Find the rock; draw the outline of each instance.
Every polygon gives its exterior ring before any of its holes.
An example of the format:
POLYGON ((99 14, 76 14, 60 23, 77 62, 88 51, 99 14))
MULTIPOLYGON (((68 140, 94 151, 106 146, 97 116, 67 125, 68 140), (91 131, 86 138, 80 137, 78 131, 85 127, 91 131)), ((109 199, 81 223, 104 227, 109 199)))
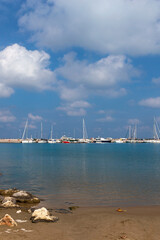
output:
POLYGON ((16 213, 19 214, 23 211, 20 210, 17 210, 16 213))
POLYGON ((77 210, 75 209, 79 208, 79 206, 72 206, 68 208, 71 210, 72 211, 73 210, 77 210))
POLYGON ((30 193, 25 191, 21 191, 14 188, 15 189, 2 190, 1 188, 0 193, 0 195, 5 196, 13 197, 15 198, 17 202, 26 203, 32 204, 39 203, 40 201, 40 199, 34 196, 30 193))
POLYGON ((17 200, 15 201, 23 203, 28 203, 32 204, 35 203, 39 203, 40 201, 40 199, 25 191, 19 191, 15 192, 12 196, 17 200))
POLYGON ((4 198, 4 197, 0 195, 0 203, 2 203, 2 202, 4 198))
POLYGON ((117 212, 126 212, 128 210, 124 210, 120 208, 116 209, 117 212))
POLYGON ((58 217, 54 216, 52 216, 46 208, 42 207, 43 208, 37 209, 32 213, 31 221, 34 223, 42 221, 47 222, 54 222, 58 221, 58 217))
POLYGON ((18 205, 16 205, 16 201, 15 198, 11 197, 5 197, 2 202, 2 206, 5 207, 18 207, 18 205))
POLYGON ((17 223, 15 221, 10 215, 6 214, 0 221, 0 227, 2 225, 6 225, 11 227, 16 226, 17 226, 17 223))
POLYGON ((72 212, 66 209, 56 209, 55 211, 56 213, 60 213, 65 214, 72 213, 72 212))
POLYGON ((14 188, 15 189, 10 189, 6 190, 0 189, 0 195, 5 196, 10 196, 10 197, 15 193, 19 191, 20 190, 18 190, 14 188))

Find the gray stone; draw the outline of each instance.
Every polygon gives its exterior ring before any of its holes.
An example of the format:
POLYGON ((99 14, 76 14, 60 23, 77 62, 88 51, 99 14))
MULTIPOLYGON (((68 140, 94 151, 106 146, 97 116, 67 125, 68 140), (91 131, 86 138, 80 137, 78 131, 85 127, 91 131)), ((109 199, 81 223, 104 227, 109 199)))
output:
POLYGON ((24 203, 28 203, 32 204, 35 203, 39 203, 40 201, 40 199, 25 191, 19 191, 17 192, 12 195, 16 200, 18 202, 24 203))

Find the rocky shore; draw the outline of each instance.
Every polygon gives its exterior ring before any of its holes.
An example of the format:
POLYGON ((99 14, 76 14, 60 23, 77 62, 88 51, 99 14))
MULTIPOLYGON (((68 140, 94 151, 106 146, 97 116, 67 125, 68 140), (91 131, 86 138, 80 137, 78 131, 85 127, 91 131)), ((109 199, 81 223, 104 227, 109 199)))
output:
POLYGON ((158 240, 160 235, 160 206, 144 207, 129 207, 125 208, 107 207, 80 207, 72 205, 66 205, 65 207, 58 209, 47 209, 44 207, 39 208, 37 202, 41 200, 29 193, 21 190, 13 189, 0 191, 1 200, 0 209, 0 240, 12 240, 31 239, 40 240, 44 239, 51 240, 79 240, 83 239, 88 240, 101 240, 105 239, 110 240, 118 240, 122 239, 131 240, 158 240), (33 199, 36 199, 36 203, 33 203, 33 199), (6 202, 8 202, 8 207, 6 203, 6 202), (6 220, 7 224, 4 224, 6 220))

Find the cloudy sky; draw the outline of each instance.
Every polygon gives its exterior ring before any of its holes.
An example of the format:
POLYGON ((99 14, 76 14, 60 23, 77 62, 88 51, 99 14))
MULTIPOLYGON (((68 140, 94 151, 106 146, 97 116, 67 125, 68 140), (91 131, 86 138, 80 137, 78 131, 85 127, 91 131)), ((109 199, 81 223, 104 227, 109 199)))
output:
POLYGON ((82 121, 84 117, 89 137, 125 137, 129 126, 137 125, 138 137, 153 137, 153 119, 155 115, 160 124, 160 0, 76 0, 0 0, 0 137, 21 137, 26 119, 29 118, 29 125, 28 134, 34 137, 40 136, 40 123, 43 122, 44 137, 49 137, 51 125, 53 125, 54 137, 60 137, 64 135, 82 137, 82 121))

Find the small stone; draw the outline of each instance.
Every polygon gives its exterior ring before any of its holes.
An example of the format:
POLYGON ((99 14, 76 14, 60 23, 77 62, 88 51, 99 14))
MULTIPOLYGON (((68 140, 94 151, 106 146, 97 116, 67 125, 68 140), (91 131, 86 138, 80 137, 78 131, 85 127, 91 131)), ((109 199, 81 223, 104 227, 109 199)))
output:
POLYGON ((43 208, 37 209, 32 213, 32 215, 31 219, 33 223, 39 222, 39 221, 54 222, 58 221, 58 217, 54 216, 52 216, 46 208, 42 207, 43 208))
POLYGON ((71 210, 72 211, 73 210, 77 210, 75 209, 79 208, 79 206, 72 206, 68 208, 71 210))
POLYGON ((23 211, 19 210, 15 212, 18 214, 22 212, 23 211))
POLYGON ((70 210, 64 209, 56 209, 55 212, 58 213, 65 214, 72 213, 70 210))
POLYGON ((17 226, 17 223, 15 221, 10 215, 6 214, 0 221, 0 227, 2 225, 6 225, 11 227, 16 226, 17 226))
POLYGON ((26 220, 16 219, 16 222, 20 223, 24 223, 28 221, 26 220))

